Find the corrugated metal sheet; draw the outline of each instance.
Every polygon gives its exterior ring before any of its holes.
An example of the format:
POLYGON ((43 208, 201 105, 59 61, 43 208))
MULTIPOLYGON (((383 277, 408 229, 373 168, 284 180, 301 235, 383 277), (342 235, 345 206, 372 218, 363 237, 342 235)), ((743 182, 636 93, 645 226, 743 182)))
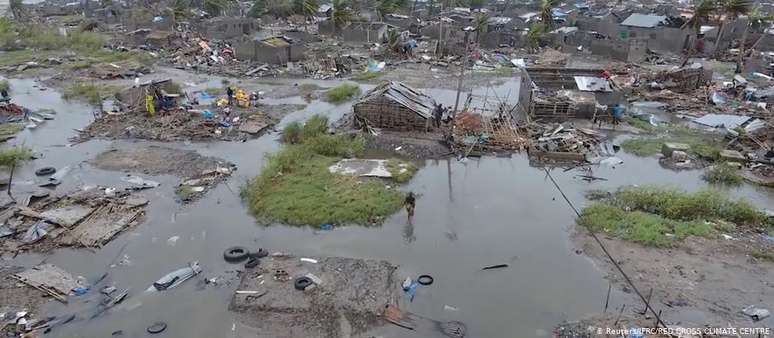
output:
POLYGON ((727 129, 734 129, 742 125, 753 117, 736 115, 720 114, 708 114, 704 116, 693 120, 696 123, 707 126, 716 128, 719 127, 724 127, 727 129))
POLYGON ((601 92, 613 92, 609 82, 604 78, 600 77, 582 76, 575 76, 574 79, 577 86, 580 91, 601 92))
POLYGON ((434 109, 436 104, 435 100, 431 97, 399 82, 389 81, 375 88, 366 94, 359 102, 367 102, 377 97, 385 97, 393 101, 398 104, 403 106, 425 118, 430 118, 434 109))
POLYGON ((622 22, 621 25, 626 26, 648 28, 652 28, 657 26, 666 20, 666 16, 654 15, 634 13, 630 15, 627 19, 622 22))

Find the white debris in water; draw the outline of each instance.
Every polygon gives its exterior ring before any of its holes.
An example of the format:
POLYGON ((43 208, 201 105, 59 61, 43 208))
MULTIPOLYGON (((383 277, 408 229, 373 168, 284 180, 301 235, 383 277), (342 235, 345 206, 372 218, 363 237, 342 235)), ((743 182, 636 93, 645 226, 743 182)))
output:
POLYGON ((171 246, 175 246, 175 245, 177 241, 180 237, 178 236, 172 236, 167 240, 167 244, 171 246))

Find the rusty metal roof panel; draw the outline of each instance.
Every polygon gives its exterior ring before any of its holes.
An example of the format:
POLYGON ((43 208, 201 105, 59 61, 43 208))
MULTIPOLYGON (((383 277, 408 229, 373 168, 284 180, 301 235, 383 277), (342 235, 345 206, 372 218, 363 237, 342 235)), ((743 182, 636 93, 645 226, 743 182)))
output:
POLYGON ((359 102, 366 102, 378 97, 384 97, 398 104, 403 106, 425 118, 430 118, 435 107, 436 103, 433 98, 406 85, 400 82, 389 81, 382 84, 372 90, 363 97, 359 102))

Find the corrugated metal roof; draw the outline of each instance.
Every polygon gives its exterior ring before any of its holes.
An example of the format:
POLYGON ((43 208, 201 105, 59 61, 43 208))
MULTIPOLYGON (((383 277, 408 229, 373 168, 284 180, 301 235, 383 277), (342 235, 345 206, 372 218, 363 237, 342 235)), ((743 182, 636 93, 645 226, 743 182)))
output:
POLYGON ((666 16, 655 15, 634 13, 622 22, 621 25, 626 26, 638 27, 647 28, 652 28, 657 26, 662 23, 666 20, 666 16))
POLYGON ((375 98, 383 96, 403 106, 425 118, 430 118, 435 107, 436 103, 433 98, 406 85, 400 82, 391 81, 383 83, 364 95, 358 102, 367 102, 375 98))
POLYGON ((727 129, 734 129, 742 125, 753 117, 736 115, 720 114, 707 114, 707 115, 694 119, 693 122, 714 128, 723 127, 727 129))
POLYGON ((582 76, 574 76, 575 83, 580 91, 601 92, 613 92, 609 82, 604 78, 600 77, 582 76))

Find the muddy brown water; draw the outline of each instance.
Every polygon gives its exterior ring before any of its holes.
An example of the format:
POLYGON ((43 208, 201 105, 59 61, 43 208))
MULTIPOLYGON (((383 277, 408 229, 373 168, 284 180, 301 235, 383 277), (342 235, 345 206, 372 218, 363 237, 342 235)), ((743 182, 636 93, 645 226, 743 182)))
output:
MULTIPOLYGON (((78 319, 49 333, 51 337, 108 337, 114 331, 123 330, 123 337, 146 337, 145 328, 158 320, 168 323, 167 337, 237 337, 241 331, 227 307, 238 280, 223 286, 203 286, 202 277, 229 276, 239 267, 222 261, 223 249, 238 244, 312 256, 336 256, 383 259, 401 266, 402 272, 410 275, 431 274, 436 280, 432 286, 420 288, 408 311, 438 320, 458 320, 467 324, 470 337, 546 337, 558 322, 601 311, 608 284, 589 258, 577 254, 568 236, 576 217, 540 169, 531 167, 525 155, 518 154, 510 158, 427 161, 414 179, 401 189, 418 193, 417 210, 413 224, 408 224, 403 210, 376 227, 344 226, 325 231, 276 224, 262 225, 249 215, 238 194, 242 183, 258 173, 264 161, 263 154, 278 150, 277 132, 243 143, 173 143, 166 146, 191 149, 235 163, 239 167, 234 176, 191 205, 183 206, 175 201, 174 188, 179 179, 172 176, 146 177, 162 182, 160 187, 140 192, 151 200, 145 223, 122 234, 100 250, 59 249, 47 255, 25 254, 1 264, 31 266, 45 260, 92 281, 107 271, 114 286, 131 289, 129 298, 112 310, 93 319, 96 289, 83 297, 74 297, 68 306, 53 301, 44 310, 51 315, 78 313, 78 319), (196 259, 205 271, 199 277, 171 290, 153 294, 143 292, 154 280, 196 259), (483 266, 505 263, 509 268, 481 271, 483 266), (108 266, 126 256, 128 264, 108 266), (173 246, 167 242, 172 236, 180 236, 173 246), (445 305, 458 308, 454 311, 443 310, 445 305)), ((73 168, 56 190, 63 191, 85 185, 114 185, 124 173, 98 170, 86 162, 115 143, 99 139, 68 147, 68 138, 91 120, 90 106, 62 100, 55 90, 38 91, 33 80, 11 80, 15 102, 33 109, 56 109, 56 119, 36 129, 22 131, 10 144, 29 146, 45 156, 24 166, 17 171, 15 191, 34 188, 34 168, 48 165, 73 168)), ((705 187, 700 171, 674 172, 661 168, 654 158, 639 158, 620 153, 625 163, 615 168, 599 167, 593 174, 610 180, 588 183, 574 177, 575 171, 552 170, 553 175, 578 208, 586 203, 582 193, 589 189, 610 189, 629 184, 669 184, 691 191, 705 187)), ((351 109, 351 105, 334 105, 316 100, 303 111, 291 113, 280 124, 321 113, 336 119, 351 109)), ((727 191, 736 196, 743 196, 762 207, 774 205, 772 190, 746 185, 727 191)), ((633 301, 631 296, 614 290, 610 308, 633 301)), ((454 91, 428 90, 447 105, 453 105, 454 91)), ((388 325, 383 336, 410 337, 412 332, 388 325)), ((270 103, 295 103, 302 98, 272 99, 270 103)), ((114 144, 131 145, 133 141, 118 141, 114 144)))

